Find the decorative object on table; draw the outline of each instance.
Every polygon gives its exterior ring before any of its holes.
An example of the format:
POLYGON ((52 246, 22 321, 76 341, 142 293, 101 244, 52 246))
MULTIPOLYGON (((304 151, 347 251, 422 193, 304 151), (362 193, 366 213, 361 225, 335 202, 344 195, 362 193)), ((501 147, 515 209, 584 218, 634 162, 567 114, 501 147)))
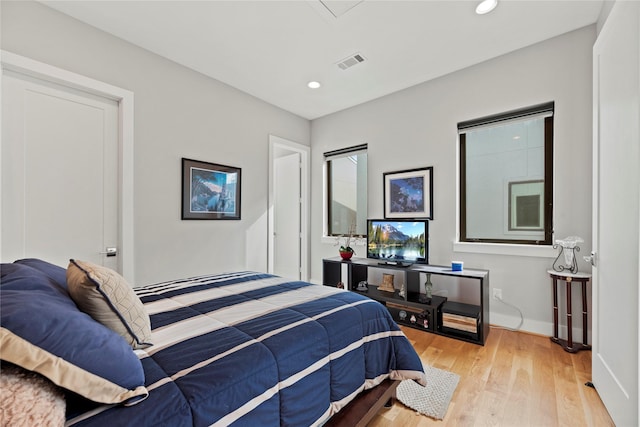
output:
POLYGON ((349 248, 341 248, 339 251, 339 253, 342 259, 346 261, 349 260, 350 260, 354 253, 353 249, 349 248))
POLYGON ((199 219, 224 219, 239 220, 241 211, 241 172, 240 168, 182 158, 182 220, 199 219))
POLYGON ((426 168, 406 170, 394 172, 388 172, 383 174, 384 202, 385 218, 420 218, 433 219, 433 167, 426 167, 426 168))
POLYGON ((336 287, 340 289, 344 289, 345 287, 343 282, 341 281, 337 283, 336 287))
POLYGON ((413 324, 415 324, 417 321, 417 319, 415 315, 413 313, 410 318, 410 322, 413 324))
POLYGON ((399 292, 399 296, 404 298, 405 296, 405 285, 403 284, 402 283, 401 288, 399 292))
POLYGON ((431 278, 431 273, 426 273, 426 280, 424 284, 424 292, 420 292, 419 298, 419 302, 422 303, 429 303, 431 299, 432 295, 433 283, 432 285, 431 278))
POLYGON ((411 380, 403 380, 397 389, 397 399, 405 405, 421 414, 441 421, 446 415, 452 397, 459 382, 460 378, 458 374, 451 372, 424 365, 424 369, 427 379, 427 385, 423 387, 411 380))
POLYGON ((406 311, 402 310, 399 312, 399 316, 400 320, 405 321, 407 316, 407 315, 406 311))
POLYGON ((358 238, 355 234, 356 227, 354 222, 349 227, 349 232, 345 235, 336 236, 336 245, 340 245, 339 252, 340 255, 343 260, 350 260, 353 255, 355 254, 355 250, 351 247, 352 241, 357 242, 358 238), (344 238, 344 242, 342 245, 340 240, 344 238))
POLYGON ((366 281, 360 281, 357 286, 356 289, 358 291, 363 292, 367 292, 368 290, 368 285, 366 281))
POLYGON ((393 274, 383 273, 383 282, 378 288, 379 291, 395 293, 394 282, 394 276, 393 274))
POLYGON ((426 309, 419 313, 417 317, 419 322, 420 322, 425 329, 429 329, 429 323, 431 316, 431 311, 426 309))
POLYGON ((577 244, 585 241, 582 238, 577 236, 569 236, 563 239, 556 239, 553 249, 560 248, 558 255, 554 261, 553 265, 553 269, 559 272, 568 271, 574 274, 578 272, 578 265, 575 253, 580 251, 580 247, 577 244), (564 255, 563 259, 560 258, 564 255))
POLYGON ((463 262, 461 261, 452 261, 451 267, 452 265, 452 271, 463 271, 463 262))

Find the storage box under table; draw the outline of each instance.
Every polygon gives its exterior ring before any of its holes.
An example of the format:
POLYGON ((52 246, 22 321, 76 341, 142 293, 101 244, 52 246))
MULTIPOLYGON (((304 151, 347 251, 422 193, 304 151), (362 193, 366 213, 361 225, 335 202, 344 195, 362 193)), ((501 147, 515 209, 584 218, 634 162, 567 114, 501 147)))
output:
POLYGON ((441 309, 442 313, 442 324, 441 326, 442 332, 454 334, 474 339, 477 339, 481 327, 480 322, 480 307, 476 305, 448 301, 443 304, 441 309))
POLYGON ((420 305, 413 305, 405 303, 385 302, 387 308, 396 322, 400 324, 420 329, 424 329, 436 332, 440 323, 439 314, 439 308, 447 299, 443 297, 435 296, 428 301, 430 302, 420 305), (412 322, 412 315, 414 320, 412 322))

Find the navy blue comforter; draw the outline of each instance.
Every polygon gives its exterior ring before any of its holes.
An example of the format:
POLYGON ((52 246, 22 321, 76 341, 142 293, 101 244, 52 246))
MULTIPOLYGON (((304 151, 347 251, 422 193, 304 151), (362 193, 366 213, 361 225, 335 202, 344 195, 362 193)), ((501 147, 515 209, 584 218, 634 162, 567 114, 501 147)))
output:
POLYGON ((425 380, 421 360, 382 304, 352 292, 253 272, 200 277, 151 285, 135 289, 151 317, 153 346, 138 352, 143 365, 150 397, 133 407, 100 406, 68 420, 68 425, 203 426, 301 426, 320 425, 363 390, 375 386, 387 377, 394 379, 414 379, 424 384, 425 380))

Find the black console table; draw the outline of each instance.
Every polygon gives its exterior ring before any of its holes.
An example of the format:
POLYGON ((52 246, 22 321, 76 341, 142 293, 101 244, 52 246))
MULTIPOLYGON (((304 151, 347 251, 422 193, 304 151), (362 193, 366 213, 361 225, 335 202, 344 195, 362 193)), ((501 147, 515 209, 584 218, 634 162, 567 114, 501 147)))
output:
POLYGON ((407 266, 383 265, 376 260, 361 258, 353 258, 347 262, 339 257, 323 259, 323 284, 327 286, 344 286, 345 289, 363 294, 385 305, 398 324, 483 345, 489 333, 489 270, 466 269, 452 272, 451 267, 419 264, 407 266), (394 273, 403 278, 403 283, 396 283, 394 292, 379 290, 380 283, 368 283, 368 290, 360 293, 357 289, 359 282, 369 282, 369 269, 380 269, 385 273, 394 273), (430 274, 431 280, 438 289, 446 288, 447 296, 434 294, 430 299, 423 292, 421 274, 430 274))

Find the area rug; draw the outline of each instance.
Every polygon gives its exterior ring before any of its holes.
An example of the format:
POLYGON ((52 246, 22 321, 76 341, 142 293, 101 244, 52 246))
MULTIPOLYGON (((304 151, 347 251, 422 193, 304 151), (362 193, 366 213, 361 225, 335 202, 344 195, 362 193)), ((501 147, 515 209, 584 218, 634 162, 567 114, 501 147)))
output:
POLYGON ((423 387, 412 380, 405 380, 401 382, 397 389, 397 399, 405 405, 421 414, 425 415, 438 420, 442 420, 446 413, 455 390, 460 379, 460 376, 454 373, 425 365, 424 367, 427 380, 427 386, 423 387))

